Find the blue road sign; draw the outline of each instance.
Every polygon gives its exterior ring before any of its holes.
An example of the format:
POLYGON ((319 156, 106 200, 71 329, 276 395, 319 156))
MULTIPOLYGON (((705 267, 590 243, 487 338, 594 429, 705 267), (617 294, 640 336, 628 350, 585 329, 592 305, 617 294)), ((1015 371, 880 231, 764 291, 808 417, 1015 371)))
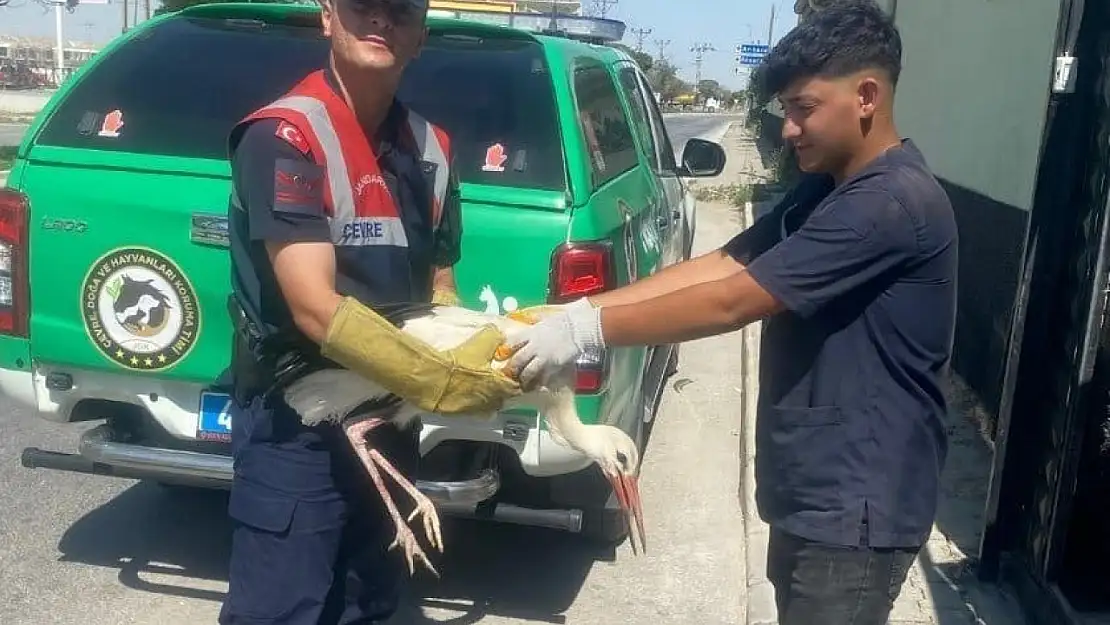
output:
POLYGON ((766 55, 745 55, 741 54, 739 61, 741 66, 758 66, 762 62, 766 55))
POLYGON ((740 55, 756 55, 761 56, 767 54, 769 51, 769 46, 765 44, 742 44, 740 47, 740 55))

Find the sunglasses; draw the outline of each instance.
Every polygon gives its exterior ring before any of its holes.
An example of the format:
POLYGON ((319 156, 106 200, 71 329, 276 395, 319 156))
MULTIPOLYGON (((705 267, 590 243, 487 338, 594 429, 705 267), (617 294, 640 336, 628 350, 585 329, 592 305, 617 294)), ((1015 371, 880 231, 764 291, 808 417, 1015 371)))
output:
POLYGON ((423 22, 427 8, 427 0, 345 0, 357 13, 364 15, 375 12, 384 14, 394 24, 400 26, 408 26, 423 22))

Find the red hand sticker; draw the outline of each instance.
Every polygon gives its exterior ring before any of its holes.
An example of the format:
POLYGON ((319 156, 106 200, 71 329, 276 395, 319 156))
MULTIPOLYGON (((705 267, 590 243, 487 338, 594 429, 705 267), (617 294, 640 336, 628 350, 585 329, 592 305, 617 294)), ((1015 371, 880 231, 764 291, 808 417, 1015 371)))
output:
POLYGON ((114 138, 119 137, 119 131, 124 125, 122 112, 117 109, 107 114, 103 121, 101 129, 98 133, 98 136, 114 138))
POLYGON ((492 172, 502 172, 505 170, 504 165, 508 158, 505 152, 505 147, 499 143, 491 146, 487 149, 485 163, 482 168, 483 171, 492 172))

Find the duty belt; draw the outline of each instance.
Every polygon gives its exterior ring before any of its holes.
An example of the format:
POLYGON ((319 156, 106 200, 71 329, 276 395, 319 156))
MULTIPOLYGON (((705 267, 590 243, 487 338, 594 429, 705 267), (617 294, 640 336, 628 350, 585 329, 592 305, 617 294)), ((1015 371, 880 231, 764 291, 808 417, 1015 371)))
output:
POLYGON ((267 399, 274 393, 282 390, 298 379, 315 371, 330 368, 337 368, 336 364, 323 357, 316 346, 304 340, 283 340, 280 335, 266 336, 254 325, 232 295, 228 305, 235 332, 231 358, 231 369, 234 391, 237 401, 244 404, 257 395, 267 399))

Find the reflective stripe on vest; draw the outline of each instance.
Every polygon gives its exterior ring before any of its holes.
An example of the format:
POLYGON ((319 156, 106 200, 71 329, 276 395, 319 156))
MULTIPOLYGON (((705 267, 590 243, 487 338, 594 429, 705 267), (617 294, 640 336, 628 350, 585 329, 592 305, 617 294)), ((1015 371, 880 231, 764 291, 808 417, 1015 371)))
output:
POLYGON ((438 228, 447 194, 450 162, 448 157, 449 143, 445 134, 438 132, 435 127, 421 116, 410 109, 407 114, 409 127, 422 160, 430 162, 436 165, 434 184, 433 228, 438 228))
MULTIPOLYGON (((301 126, 300 120, 290 120, 285 112, 296 113, 310 128, 301 128, 302 132, 313 146, 313 154, 317 162, 325 167, 328 184, 326 198, 331 210, 329 219, 333 244, 343 246, 380 245, 407 247, 408 243, 403 224, 398 216, 358 216, 356 201, 364 184, 385 184, 380 176, 375 179, 364 179, 352 184, 339 136, 323 102, 314 97, 306 95, 287 95, 256 111, 250 118, 277 117, 301 126)), ((407 111, 408 126, 422 160, 435 165, 434 190, 431 209, 433 229, 438 229, 448 188, 449 172, 449 141, 446 135, 413 111, 407 111)))

